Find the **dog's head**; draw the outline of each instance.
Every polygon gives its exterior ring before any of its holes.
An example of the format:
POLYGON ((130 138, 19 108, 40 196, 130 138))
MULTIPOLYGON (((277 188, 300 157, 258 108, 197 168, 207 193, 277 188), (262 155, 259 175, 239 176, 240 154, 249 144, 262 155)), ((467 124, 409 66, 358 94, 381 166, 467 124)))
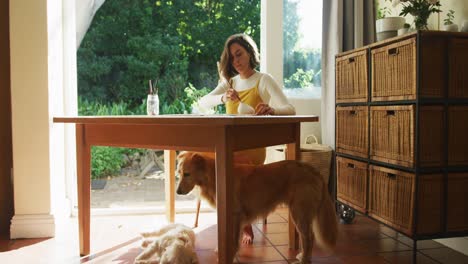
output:
POLYGON ((205 173, 206 165, 205 158, 200 153, 188 152, 182 152, 177 158, 179 162, 178 163, 177 173, 179 174, 180 180, 177 189, 177 194, 182 195, 187 194, 193 190, 196 185, 200 185, 203 181, 205 173))

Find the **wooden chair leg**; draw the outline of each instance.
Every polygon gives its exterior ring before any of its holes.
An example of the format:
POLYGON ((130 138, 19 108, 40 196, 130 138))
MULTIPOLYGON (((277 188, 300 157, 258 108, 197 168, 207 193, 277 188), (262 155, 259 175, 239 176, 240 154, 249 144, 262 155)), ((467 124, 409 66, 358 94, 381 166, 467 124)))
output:
POLYGON ((263 223, 265 226, 267 223, 267 218, 265 216, 263 223))
POLYGON ((198 227, 198 221, 200 212, 201 200, 202 199, 197 199, 197 204, 196 215, 195 219, 194 228, 198 227))

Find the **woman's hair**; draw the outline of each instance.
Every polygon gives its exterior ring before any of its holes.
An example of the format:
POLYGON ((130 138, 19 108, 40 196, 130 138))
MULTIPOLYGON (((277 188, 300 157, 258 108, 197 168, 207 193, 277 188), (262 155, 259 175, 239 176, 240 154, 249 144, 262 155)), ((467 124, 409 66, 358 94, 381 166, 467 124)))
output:
POLYGON ((219 66, 218 70, 220 75, 228 81, 234 76, 238 74, 238 73, 232 65, 232 58, 230 52, 230 46, 234 43, 236 43, 243 47, 248 53, 250 57, 250 68, 255 69, 260 63, 259 54, 257 46, 253 39, 249 36, 245 34, 241 33, 239 34, 235 34, 231 36, 226 40, 223 51, 221 55, 219 66))

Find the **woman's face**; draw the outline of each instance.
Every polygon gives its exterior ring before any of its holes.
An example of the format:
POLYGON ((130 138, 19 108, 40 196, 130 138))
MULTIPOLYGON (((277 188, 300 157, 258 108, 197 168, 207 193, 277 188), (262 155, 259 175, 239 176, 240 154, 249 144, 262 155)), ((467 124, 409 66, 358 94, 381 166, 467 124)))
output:
POLYGON ((250 72, 252 70, 250 64, 250 58, 249 54, 246 49, 237 43, 232 43, 229 48, 231 57, 231 63, 234 68, 241 76, 245 74, 250 72))

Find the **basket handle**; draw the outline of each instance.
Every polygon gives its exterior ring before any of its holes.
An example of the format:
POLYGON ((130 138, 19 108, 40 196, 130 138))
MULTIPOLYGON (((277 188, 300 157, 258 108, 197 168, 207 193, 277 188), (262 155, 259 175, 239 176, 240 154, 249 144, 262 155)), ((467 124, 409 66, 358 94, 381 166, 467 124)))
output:
POLYGON ((395 56, 399 54, 399 52, 397 48, 392 48, 388 50, 388 55, 393 56, 395 56))
POLYGON ((315 145, 316 144, 318 144, 318 140, 316 136, 312 134, 305 137, 305 144, 314 144, 314 143, 310 142, 309 141, 310 138, 313 138, 315 140, 315 145))

